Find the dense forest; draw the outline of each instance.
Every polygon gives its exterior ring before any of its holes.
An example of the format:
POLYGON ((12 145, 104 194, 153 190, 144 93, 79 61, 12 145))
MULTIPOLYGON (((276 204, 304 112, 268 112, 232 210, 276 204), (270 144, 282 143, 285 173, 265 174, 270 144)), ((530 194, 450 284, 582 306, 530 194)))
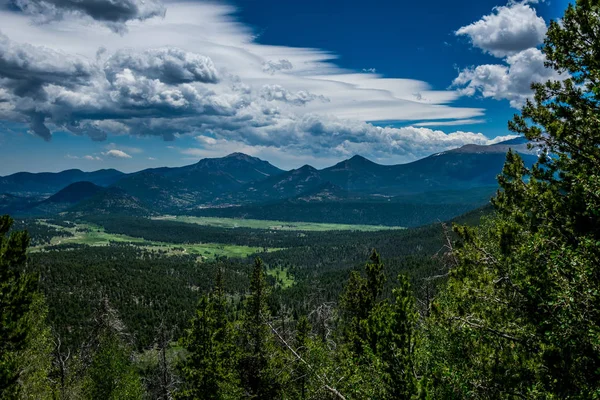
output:
MULTIPOLYGON (((0 218, 0 398, 8 399, 600 399, 600 164, 600 1, 580 0, 570 5, 560 23, 551 22, 543 49, 549 66, 562 74, 562 80, 532 85, 536 95, 508 125, 542 149, 537 163, 528 169, 519 155, 510 151, 498 179, 501 189, 492 200, 494 212, 478 211, 452 223, 452 232, 439 225, 405 230, 373 232, 297 232, 212 228, 139 218, 117 219, 101 216, 92 221, 110 232, 178 244, 204 240, 286 250, 256 254, 248 259, 217 258, 199 263, 193 255, 163 253, 124 242, 98 248, 79 244, 59 244, 28 254, 31 243, 47 243, 61 231, 47 224, 0 218)), ((53 226, 71 226, 70 222, 53 221, 53 226)))

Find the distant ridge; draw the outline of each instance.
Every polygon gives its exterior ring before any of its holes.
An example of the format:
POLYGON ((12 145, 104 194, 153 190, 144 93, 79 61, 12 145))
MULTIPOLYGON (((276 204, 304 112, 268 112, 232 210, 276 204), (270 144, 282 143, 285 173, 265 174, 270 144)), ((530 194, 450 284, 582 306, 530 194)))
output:
POLYGON ((100 186, 108 186, 116 182, 125 174, 119 171, 112 169, 104 169, 92 172, 86 172, 76 169, 72 169, 56 173, 47 173, 49 172, 38 173, 20 172, 0 178, 0 193, 7 193, 21 195, 50 195, 55 193, 75 182, 88 181, 100 186))
MULTIPOLYGON (((26 215, 63 212, 142 215, 161 214, 195 214, 199 209, 249 207, 248 213, 258 216, 278 215, 282 218, 305 218, 356 222, 368 218, 386 223, 384 213, 408 224, 420 223, 429 219, 445 219, 485 204, 497 189, 497 175, 501 172, 508 149, 519 152, 527 165, 533 164, 538 158, 521 137, 491 145, 466 145, 459 148, 435 154, 410 163, 393 165, 381 165, 358 154, 321 170, 307 165, 286 172, 261 159, 241 153, 233 153, 221 158, 206 158, 188 166, 153 168, 129 174, 113 170, 104 170, 88 173, 77 170, 70 170, 55 174, 15 174, 0 179, 0 189, 7 187, 19 190, 11 195, 26 199, 43 194, 52 187, 60 187, 47 199, 26 210, 22 208, 17 211, 26 215), (69 182, 82 175, 95 179, 84 182, 69 182), (420 208, 423 214, 414 217, 420 208)), ((219 215, 239 215, 242 208, 231 211, 219 211, 219 215)), ((2 202, 12 204, 29 201, 6 197, 2 202)))

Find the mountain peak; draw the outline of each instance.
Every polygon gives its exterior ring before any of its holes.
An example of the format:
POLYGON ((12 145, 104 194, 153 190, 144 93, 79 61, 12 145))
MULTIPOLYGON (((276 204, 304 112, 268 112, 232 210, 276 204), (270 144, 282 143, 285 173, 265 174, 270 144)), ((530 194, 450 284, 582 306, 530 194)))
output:
POLYGON ((371 161, 366 158, 358 154, 356 154, 347 161, 360 162, 371 161))
POLYGON ((76 182, 69 185, 53 195, 44 201, 46 203, 76 203, 92 196, 105 189, 88 181, 79 181, 81 182, 76 182))
POLYGON ((247 160, 254 160, 257 158, 248 155, 244 153, 238 152, 234 152, 222 158, 230 159, 247 160))
POLYGON ((297 169, 297 171, 308 172, 318 171, 313 166, 306 164, 301 167, 297 169))

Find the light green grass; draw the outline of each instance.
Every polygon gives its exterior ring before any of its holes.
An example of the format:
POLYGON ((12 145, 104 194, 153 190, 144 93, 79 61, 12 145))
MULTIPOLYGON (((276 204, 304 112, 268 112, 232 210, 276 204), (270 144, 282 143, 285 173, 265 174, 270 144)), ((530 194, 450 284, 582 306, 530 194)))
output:
MULTIPOLYGON (((217 256, 224 256, 234 258, 242 258, 258 252, 262 252, 265 248, 213 243, 189 244, 181 244, 150 241, 125 235, 106 233, 102 227, 90 224, 77 223, 75 228, 67 228, 46 223, 45 221, 39 220, 38 222, 46 224, 62 231, 68 231, 75 235, 71 237, 53 237, 49 245, 36 246, 30 249, 34 252, 39 251, 50 245, 69 244, 83 244, 91 246, 108 246, 111 242, 128 243, 153 251, 164 251, 167 255, 188 254, 197 255, 200 260, 211 259, 217 256)), ((278 248, 267 249, 268 252, 282 250, 278 248)))
POLYGON ((153 219, 171 220, 188 223, 225 228, 243 228, 264 229, 281 230, 304 231, 332 231, 336 230, 361 231, 372 231, 398 229, 404 229, 401 227, 395 227, 368 225, 337 224, 305 222, 289 222, 270 220, 242 219, 230 218, 204 217, 180 216, 160 216, 153 219))
POLYGON ((274 277, 276 279, 277 285, 284 289, 288 288, 294 285, 295 283, 294 277, 290 274, 287 268, 282 270, 282 269, 276 267, 271 269, 267 270, 267 275, 274 277))

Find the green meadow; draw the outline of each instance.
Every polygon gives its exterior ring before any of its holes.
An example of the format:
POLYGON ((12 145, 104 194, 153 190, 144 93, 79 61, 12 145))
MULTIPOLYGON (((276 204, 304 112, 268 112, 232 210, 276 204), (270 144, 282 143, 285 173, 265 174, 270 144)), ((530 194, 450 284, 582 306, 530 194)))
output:
MULTIPOLYGON (((209 259, 219 256, 223 256, 235 258, 246 257, 250 255, 265 250, 261 247, 251 247, 247 246, 213 243, 179 244, 164 242, 149 241, 139 238, 118 234, 106 233, 102 227, 87 223, 77 223, 75 227, 71 228, 66 228, 61 226, 49 224, 42 220, 38 220, 38 222, 51 226, 59 230, 69 232, 75 236, 63 237, 59 236, 52 238, 50 244, 33 247, 31 251, 40 251, 49 246, 63 244, 82 244, 92 246, 107 246, 114 242, 121 243, 128 243, 154 251, 162 251, 172 255, 179 254, 192 254, 196 255, 201 259, 209 259)), ((271 248, 266 251, 276 251, 281 249, 271 248)))
POLYGON ((179 216, 162 216, 153 218, 156 219, 168 220, 225 228, 244 228, 263 229, 280 230, 303 231, 332 231, 336 230, 359 231, 373 231, 397 229, 404 229, 401 227, 397 227, 366 225, 337 224, 329 223, 297 222, 292 222, 269 220, 243 219, 231 218, 205 217, 179 216))

